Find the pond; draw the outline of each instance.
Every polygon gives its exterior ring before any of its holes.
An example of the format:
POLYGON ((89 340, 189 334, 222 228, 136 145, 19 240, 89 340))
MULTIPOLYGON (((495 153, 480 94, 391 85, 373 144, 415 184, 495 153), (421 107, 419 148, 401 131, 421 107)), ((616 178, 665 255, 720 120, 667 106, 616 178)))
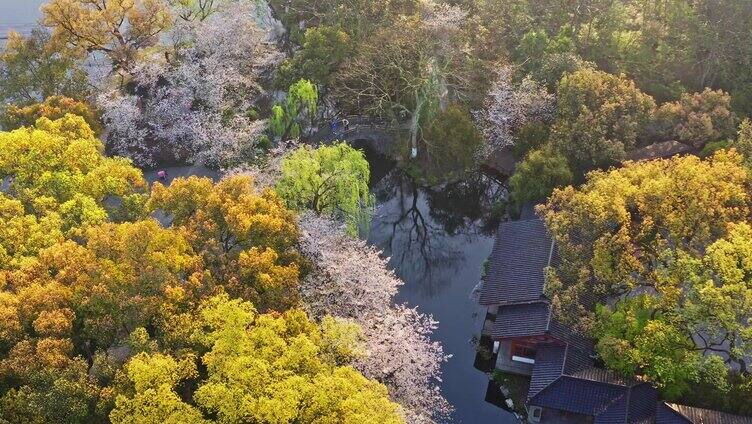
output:
POLYGON ((487 375, 473 368, 476 351, 471 339, 479 333, 485 313, 470 296, 480 279, 482 265, 490 253, 493 243, 494 222, 486 222, 483 218, 495 199, 499 198, 501 189, 495 181, 483 175, 475 175, 464 181, 436 188, 420 187, 397 168, 385 173, 385 161, 367 154, 376 178, 372 187, 377 203, 368 239, 369 243, 381 249, 390 258, 390 264, 405 283, 398 296, 398 301, 405 302, 434 317, 440 323, 434 337, 452 357, 443 367, 443 394, 455 408, 452 421, 459 423, 516 423, 514 415, 486 402, 485 398, 488 381, 487 375))

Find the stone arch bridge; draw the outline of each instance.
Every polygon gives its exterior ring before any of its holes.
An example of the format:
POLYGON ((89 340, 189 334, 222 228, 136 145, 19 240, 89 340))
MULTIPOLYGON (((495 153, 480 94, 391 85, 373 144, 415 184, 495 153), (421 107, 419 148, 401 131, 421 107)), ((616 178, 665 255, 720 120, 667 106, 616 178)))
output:
POLYGON ((340 140, 347 142, 355 147, 364 147, 376 152, 385 156, 391 156, 397 140, 399 136, 399 132, 408 128, 403 124, 398 127, 386 121, 372 118, 356 116, 350 116, 337 119, 338 126, 334 131, 330 125, 320 126, 315 133, 307 137, 309 143, 316 145, 321 144, 325 144, 340 140), (347 127, 343 124, 347 120, 347 127))

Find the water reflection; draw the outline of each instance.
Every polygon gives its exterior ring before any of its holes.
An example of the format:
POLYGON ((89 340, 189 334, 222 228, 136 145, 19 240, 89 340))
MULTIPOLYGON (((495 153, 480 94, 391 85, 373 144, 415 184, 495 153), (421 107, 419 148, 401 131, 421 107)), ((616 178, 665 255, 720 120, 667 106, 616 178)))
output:
POLYGON ((497 203, 506 196, 506 188, 498 181, 485 174, 478 172, 469 175, 459 181, 449 183, 436 188, 428 188, 424 189, 433 219, 444 227, 445 232, 453 235, 463 231, 478 230, 488 235, 492 235, 499 224, 492 212, 497 203))
MULTIPOLYGON (((392 169, 371 187, 377 202, 368 242, 383 250, 384 254, 391 257, 390 264, 405 282, 397 298, 431 315, 440 322, 434 336, 452 357, 443 367, 442 393, 455 408, 453 420, 459 423, 513 423, 517 420, 509 413, 484 401, 489 377, 473 367, 476 352, 471 340, 480 330, 484 312, 470 296, 480 277, 482 263, 487 258, 493 244, 492 231, 496 225, 486 219, 492 207, 504 194, 503 188, 495 181, 483 175, 475 175, 463 181, 436 187, 421 187, 398 169, 392 169)), ((384 163, 372 163, 372 167, 384 166, 384 163)))
POLYGON ((421 290, 430 295, 436 295, 462 258, 462 246, 472 242, 473 235, 491 235, 497 224, 489 218, 492 207, 504 195, 501 183, 481 174, 475 174, 464 180, 435 187, 421 187, 400 169, 394 168, 379 181, 372 189, 379 205, 373 221, 369 241, 383 249, 400 276, 409 275, 422 281, 419 287, 411 286, 407 290, 421 290))
POLYGON ((425 190, 404 182, 393 187, 393 196, 378 206, 372 223, 369 241, 383 249, 385 255, 391 257, 391 263, 400 277, 420 280, 421 284, 408 284, 403 290, 420 291, 429 296, 435 296, 447 282, 447 276, 456 269, 461 259, 461 250, 458 245, 465 241, 462 236, 457 240, 432 218, 425 190))

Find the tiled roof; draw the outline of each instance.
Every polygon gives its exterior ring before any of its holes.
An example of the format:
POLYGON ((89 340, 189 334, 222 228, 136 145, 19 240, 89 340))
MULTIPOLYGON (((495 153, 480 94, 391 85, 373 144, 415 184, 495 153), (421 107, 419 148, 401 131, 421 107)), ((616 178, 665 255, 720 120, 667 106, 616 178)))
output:
POLYGON ((571 325, 562 322, 554 316, 552 316, 549 322, 548 330, 550 335, 562 341, 565 341, 575 346, 587 355, 592 355, 593 351, 593 347, 591 341, 586 337, 574 330, 571 325))
POLYGON ((562 375, 572 375, 586 368, 591 367, 593 362, 590 356, 593 352, 583 350, 572 344, 566 345, 553 345, 539 346, 536 353, 535 364, 531 377, 531 381, 528 395, 528 399, 534 396, 562 375))
MULTIPOLYGON (((607 410, 610 405, 628 392, 626 387, 590 381, 563 375, 530 399, 529 403, 533 405, 566 411, 591 416, 595 416, 607 410)), ((623 413, 626 414, 626 408, 623 413)))
POLYGON ((481 293, 479 301, 481 305, 493 305, 535 301, 539 300, 543 294, 544 282, 544 268, 548 266, 550 261, 556 259, 556 250, 543 222, 539 218, 505 222, 501 224, 497 233, 494 246, 489 259, 489 268, 481 293))
POLYGON ((748 424, 752 424, 752 417, 739 416, 718 411, 662 402, 658 407, 656 413, 656 424, 748 424))
POLYGON ((549 307, 548 303, 538 302, 536 303, 531 303, 508 305, 500 306, 498 310, 492 331, 492 338, 497 339, 537 336, 547 333, 549 321, 549 307))
POLYGON ((655 424, 692 424, 692 422, 687 418, 683 416, 675 410, 666 405, 664 402, 660 402, 656 409, 656 415, 655 424))
POLYGON ((631 387, 641 383, 634 378, 626 377, 612 371, 601 368, 593 367, 588 367, 571 374, 572 376, 586 380, 617 385, 622 385, 626 387, 631 387))
POLYGON ((568 345, 565 365, 563 374, 572 375, 580 371, 593 365, 594 350, 591 344, 569 343, 568 345))
POLYGON ((658 395, 657 391, 648 383, 620 377, 608 371, 589 366, 568 375, 566 370, 570 359, 570 353, 577 353, 577 348, 567 347, 547 346, 538 350, 530 386, 529 404, 595 417, 594 423, 618 423, 639 424, 652 422, 658 395))
POLYGON ((594 424, 606 424, 625 423, 627 422, 627 418, 629 399, 629 394, 628 390, 624 390, 620 395, 609 404, 608 404, 604 410, 595 416, 594 424))
MULTIPOLYGON (((543 294, 544 284, 544 267, 558 262, 557 252, 542 222, 538 218, 503 223, 499 229, 490 259, 489 271, 481 292, 480 303, 484 305, 499 305, 492 331, 493 339, 505 339, 549 335, 563 344, 538 344, 528 396, 528 404, 593 417, 594 423, 655 424, 752 424, 752 417, 742 417, 711 410, 659 402, 657 390, 648 383, 634 378, 626 378, 610 371, 594 367, 592 342, 552 316, 549 301, 543 294)), ((594 303, 602 299, 582 298, 584 303, 594 303)))
POLYGON ((548 346, 539 346, 536 351, 535 362, 531 376, 528 399, 534 396, 562 375, 565 361, 567 346, 550 345, 548 346))
POLYGON ((655 406, 658 399, 658 391, 648 383, 642 383, 632 388, 629 397, 630 398, 628 414, 628 422, 639 424, 652 422, 655 412, 655 406))

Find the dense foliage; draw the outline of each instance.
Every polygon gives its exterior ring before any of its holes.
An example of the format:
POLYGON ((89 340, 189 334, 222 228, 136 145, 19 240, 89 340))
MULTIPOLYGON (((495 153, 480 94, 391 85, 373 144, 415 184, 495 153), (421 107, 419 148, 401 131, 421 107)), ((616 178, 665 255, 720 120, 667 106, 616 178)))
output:
MULTIPOLYGON (((639 163, 630 163, 618 170, 592 172, 581 189, 570 187, 556 190, 541 211, 559 247, 562 263, 549 277, 548 289, 560 315, 588 330, 598 339, 598 352, 607 365, 628 375, 636 373, 646 375, 672 400, 689 393, 695 383, 730 395, 743 392, 732 387, 732 382, 746 384, 750 346, 749 285, 747 268, 750 237, 750 174, 738 152, 720 151, 704 161, 693 156, 639 163), (599 306, 594 317, 586 307, 599 299, 616 300, 616 307, 599 306), (732 375, 724 362, 733 364, 740 376, 732 375)), ((730 397, 726 407, 739 408, 744 398, 730 397)))
POLYGON ((320 214, 325 214, 345 220, 352 234, 356 234, 363 215, 369 216, 368 211, 371 203, 368 185, 370 177, 369 166, 362 153, 343 143, 328 146, 323 146, 316 149, 302 147, 290 153, 281 164, 282 175, 276 185, 276 190, 290 208, 301 210, 308 209, 320 214))
POLYGON ((50 35, 42 29, 36 28, 27 39, 17 33, 11 32, 0 56, 0 102, 24 105, 44 100, 48 97, 57 95, 81 99, 87 96, 90 89, 85 71, 80 67, 80 56, 73 51, 52 41, 50 35))
POLYGON ((314 323, 299 308, 298 287, 303 258, 297 251, 298 230, 295 217, 272 191, 257 193, 250 178, 237 176, 216 184, 205 178, 176 179, 168 186, 156 183, 149 194, 140 171, 124 159, 103 157, 102 145, 80 116, 69 115, 54 121, 42 117, 35 125, 0 134, 0 170, 11 181, 2 194, 2 227, 0 245, 2 327, 0 331, 0 415, 9 422, 213 422, 244 422, 252 417, 256 422, 403 422, 403 408, 391 401, 386 387, 351 367, 364 352, 358 325, 323 315, 314 323), (146 215, 155 210, 163 223, 146 215))
MULTIPOLYGON (((371 216, 370 170, 364 154, 339 141, 368 130, 390 140, 384 148, 415 177, 457 190, 484 191, 478 183, 453 181, 483 169, 501 177, 505 218, 526 204, 546 203, 539 210, 558 244, 563 263, 548 273, 548 291, 558 314, 593 335, 601 361, 618 372, 644 375, 672 399, 748 413, 752 382, 748 368, 750 345, 750 168, 752 156, 752 2, 726 0, 109 0, 48 0, 40 24, 28 37, 10 33, 0 60, 0 192, 0 422, 401 422, 427 423, 445 418, 450 409, 437 387, 444 351, 430 340, 434 320, 392 300, 400 283, 376 252, 352 238, 371 216), (137 166, 162 166, 176 161, 234 170, 222 181, 193 177, 147 184, 137 166), (665 160, 660 146, 670 146, 688 155, 665 160)), ((445 201, 434 192, 428 201, 445 201)))
POLYGON ((68 97, 60 96, 52 96, 47 98, 42 103, 35 103, 22 107, 15 104, 11 104, 6 108, 4 116, 0 118, 0 122, 5 130, 10 130, 17 129, 21 127, 30 127, 34 126, 37 120, 44 117, 53 120, 62 118, 68 114, 72 114, 82 117, 93 131, 97 133, 102 130, 97 115, 85 101, 78 101, 68 97))

